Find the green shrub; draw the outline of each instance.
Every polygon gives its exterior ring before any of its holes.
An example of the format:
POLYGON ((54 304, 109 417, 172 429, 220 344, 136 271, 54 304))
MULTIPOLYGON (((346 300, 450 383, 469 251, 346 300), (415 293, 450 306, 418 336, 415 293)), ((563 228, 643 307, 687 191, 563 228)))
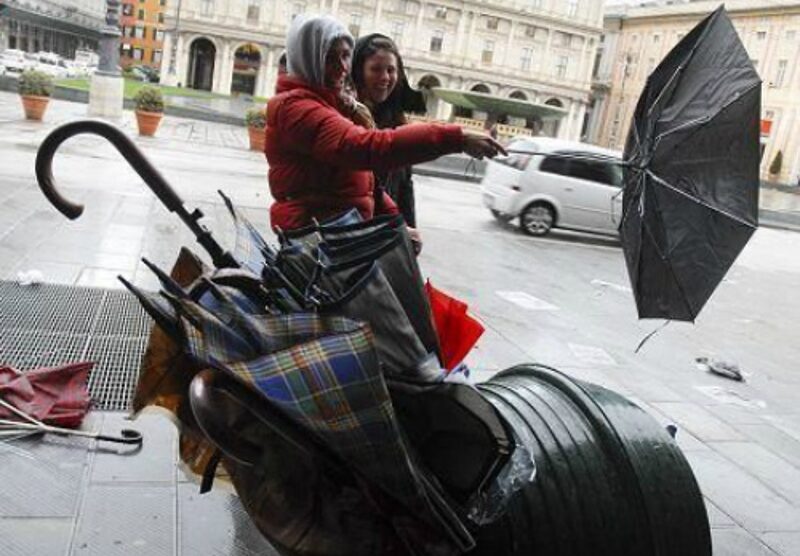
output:
POLYGON ((134 96, 134 99, 136 110, 147 112, 164 112, 164 100, 162 92, 158 87, 146 85, 139 89, 134 96))
POLYGON ((259 129, 265 128, 266 124, 266 107, 262 108, 254 108, 247 109, 245 116, 245 122, 247 127, 251 127, 259 129))
POLYGON ((29 96, 41 96, 50 97, 53 91, 53 81, 50 76, 42 72, 34 70, 26 70, 21 75, 18 82, 18 90, 20 95, 29 96))
POLYGON ((778 175, 781 173, 782 165, 782 161, 783 155, 780 149, 775 156, 769 168, 769 173, 773 175, 778 175))

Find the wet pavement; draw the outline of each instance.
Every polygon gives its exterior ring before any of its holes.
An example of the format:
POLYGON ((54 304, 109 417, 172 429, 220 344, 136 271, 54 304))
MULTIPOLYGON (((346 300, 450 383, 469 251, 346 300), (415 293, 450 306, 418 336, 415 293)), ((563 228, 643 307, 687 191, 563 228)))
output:
MULTIPOLYGON (((424 241, 421 266, 434 283, 468 301, 488 330, 468 360, 479 381, 515 363, 538 361, 630 396, 662 423, 678 424, 678 441, 691 463, 707 500, 717 555, 800 555, 800 376, 796 367, 800 354, 794 327, 800 314, 800 297, 792 294, 800 276, 800 246, 793 231, 760 229, 695 324, 671 323, 635 354, 638 341, 662 323, 637 320, 619 244, 614 240, 559 232, 541 240, 524 237, 513 226, 497 224, 482 206, 475 183, 417 177, 418 218, 424 241), (747 381, 739 384, 698 370, 693 361, 700 355, 738 362, 747 381)), ((94 412, 85 427, 114 432, 132 425, 146 434, 142 451, 116 451, 89 442, 49 438, 0 444, 0 555, 231 555, 270 554, 270 550, 250 524, 235 496, 219 482, 211 494, 199 496, 197 482, 179 468, 174 426, 158 412, 125 424, 122 414, 94 412)), ((84 216, 68 222, 45 201, 33 180, 34 149, 53 125, 84 116, 86 106, 53 101, 44 124, 23 122, 18 97, 0 92, 0 279, 14 280, 20 271, 39 270, 47 282, 116 288, 119 273, 148 288, 156 283, 138 260, 142 255, 168 267, 181 247, 195 242, 175 216, 168 213, 114 151, 98 138, 75 138, 57 156, 54 173, 66 195, 86 204, 84 216)), ((268 202, 263 155, 247 151, 245 129, 167 117, 155 138, 134 138, 192 208, 201 207, 217 240, 229 245, 233 229, 215 191, 222 188, 266 235, 268 202)), ((796 197, 768 195, 775 210, 797 210, 796 197)), ((120 125, 133 135, 133 116, 127 112, 120 125)))

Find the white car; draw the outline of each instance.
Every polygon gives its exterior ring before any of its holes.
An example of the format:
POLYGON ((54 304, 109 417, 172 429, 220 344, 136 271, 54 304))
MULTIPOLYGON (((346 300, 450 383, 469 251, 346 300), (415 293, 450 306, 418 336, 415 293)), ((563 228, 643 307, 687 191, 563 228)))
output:
POLYGON ((36 55, 36 64, 35 69, 44 73, 45 73, 55 79, 62 79, 68 77, 68 70, 63 64, 62 58, 58 54, 47 52, 38 52, 36 55))
POLYGON ((621 153, 586 144, 543 137, 520 137, 508 144, 509 156, 489 160, 482 182, 483 203, 498 220, 509 221, 518 217, 521 230, 530 235, 545 235, 554 227, 606 234, 616 236, 622 207, 622 178, 621 153))
POLYGON ((24 71, 30 67, 30 63, 23 51, 12 49, 6 49, 0 53, 0 65, 5 69, 4 73, 9 76, 17 77, 24 71))

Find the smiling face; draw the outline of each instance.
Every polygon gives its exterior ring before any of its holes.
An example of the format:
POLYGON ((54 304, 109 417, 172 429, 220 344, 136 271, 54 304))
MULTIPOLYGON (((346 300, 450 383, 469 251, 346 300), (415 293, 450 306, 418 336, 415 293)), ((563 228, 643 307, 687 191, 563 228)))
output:
POLYGON ((352 48, 346 39, 340 38, 333 42, 327 54, 325 64, 325 86, 331 88, 339 90, 343 88, 348 74, 352 56, 352 48))
POLYGON ((398 62, 395 54, 387 50, 379 50, 365 60, 363 70, 363 84, 359 91, 359 97, 368 103, 376 105, 385 101, 393 91, 398 82, 398 62))

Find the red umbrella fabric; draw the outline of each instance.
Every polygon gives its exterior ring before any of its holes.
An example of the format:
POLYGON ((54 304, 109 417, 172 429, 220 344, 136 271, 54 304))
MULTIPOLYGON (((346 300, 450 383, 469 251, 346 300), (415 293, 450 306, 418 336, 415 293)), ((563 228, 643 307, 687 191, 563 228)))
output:
MULTIPOLYGON (((36 369, 22 373, 11 367, 0 365, 0 398, 27 414, 50 425, 68 428, 78 428, 89 410, 90 400, 87 383, 88 375, 94 364, 93 362, 80 362, 57 367, 36 369)), ((19 419, 11 412, 0 406, 0 419, 19 419)))
POLYGON ((453 370, 466 356, 486 329, 475 319, 467 314, 468 305, 436 288, 428 280, 425 285, 425 289, 428 296, 436 330, 441 347, 442 363, 444 367, 448 372, 453 370))

